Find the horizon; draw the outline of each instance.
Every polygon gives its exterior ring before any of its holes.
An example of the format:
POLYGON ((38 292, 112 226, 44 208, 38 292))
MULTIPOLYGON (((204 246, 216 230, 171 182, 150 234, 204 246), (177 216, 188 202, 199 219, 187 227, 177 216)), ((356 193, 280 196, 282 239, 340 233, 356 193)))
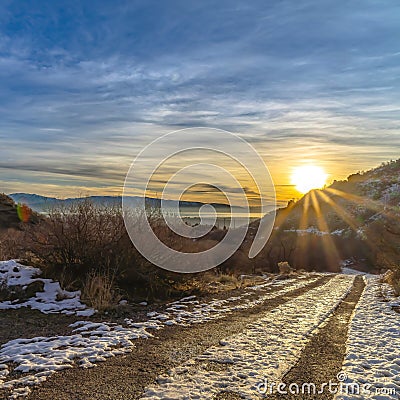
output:
MULTIPOLYGON (((21 192, 10 192, 5 194, 9 196, 14 195, 36 195, 42 197, 51 198, 59 200, 77 199, 93 197, 122 197, 124 193, 108 194, 93 194, 81 192, 75 195, 73 194, 65 194, 62 196, 54 196, 41 193, 21 192)), ((302 193, 296 190, 294 184, 287 185, 296 196, 286 198, 277 196, 276 207, 284 207, 288 202, 293 200, 297 201, 307 195, 309 191, 302 193)), ((385 163, 397 160, 395 159, 391 159, 382 162, 378 165, 373 166, 365 170, 354 171, 348 175, 343 179, 336 179, 332 178, 329 182, 328 179, 323 187, 330 187, 335 181, 346 181, 351 174, 365 173, 380 167, 385 163)), ((227 203, 203 201, 199 200, 191 200, 187 199, 187 195, 185 192, 185 199, 179 199, 179 201, 185 202, 189 202, 212 203, 230 206, 227 203)), ((156 199, 160 198, 156 192, 154 196, 146 195, 147 198, 156 199)), ((167 201, 178 201, 178 198, 166 198, 167 201)), ((250 205, 250 208, 258 208, 260 207, 250 205)), ((312 190, 324 189, 322 187, 320 188, 313 188, 312 190)), ((132 197, 136 197, 134 194, 132 197)))

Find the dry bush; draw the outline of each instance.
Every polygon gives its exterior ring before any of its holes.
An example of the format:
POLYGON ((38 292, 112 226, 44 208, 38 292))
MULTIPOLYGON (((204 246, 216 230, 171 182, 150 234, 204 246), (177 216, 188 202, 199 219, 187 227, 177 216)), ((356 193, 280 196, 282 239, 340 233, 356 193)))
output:
POLYGON ((96 310, 103 311, 109 309, 118 304, 118 303, 121 298, 117 293, 115 286, 114 278, 112 276, 98 273, 96 272, 92 272, 87 275, 84 285, 82 289, 82 299, 85 303, 91 307, 95 308, 96 310))
POLYGON ((206 284, 216 282, 217 278, 218 278, 217 274, 211 271, 207 271, 199 275, 198 279, 205 283, 206 284))
POLYGON ((100 273, 110 273, 114 274, 134 261, 136 253, 126 233, 121 209, 117 207, 99 207, 86 200, 82 201, 65 208, 57 208, 50 211, 48 217, 40 224, 32 228, 27 228, 27 236, 30 248, 38 262, 43 266, 52 266, 56 271, 57 275, 69 274, 76 277, 82 277, 94 270, 100 273))
MULTIPOLYGON (((74 289, 81 289, 85 292, 91 293, 96 292, 95 287, 90 286, 87 277, 96 277, 96 285, 107 287, 110 282, 128 294, 148 299, 156 299, 170 297, 173 289, 167 272, 156 267, 143 258, 134 247, 126 231, 121 207, 105 206, 97 206, 88 200, 84 199, 67 207, 50 209, 47 217, 33 228, 26 227, 27 246, 31 251, 31 261, 35 260, 34 264, 43 269, 46 275, 58 280, 63 288, 74 289)), ((103 293, 102 289, 97 292, 103 293)))
POLYGON ((392 270, 388 270, 383 276, 383 282, 384 282, 392 286, 396 296, 400 296, 400 269, 398 268, 393 268, 392 270))
POLYGON ((287 261, 283 261, 285 262, 280 262, 278 263, 279 273, 282 274, 290 274, 293 270, 287 261))
POLYGON ((0 232, 0 260, 18 259, 26 257, 25 235, 22 231, 11 228, 0 232))

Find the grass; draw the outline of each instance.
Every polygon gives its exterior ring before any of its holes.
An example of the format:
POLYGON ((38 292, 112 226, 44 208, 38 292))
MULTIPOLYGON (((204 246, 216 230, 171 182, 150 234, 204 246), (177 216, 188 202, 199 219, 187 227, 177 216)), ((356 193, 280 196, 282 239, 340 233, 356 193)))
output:
POLYGON ((103 311, 112 308, 117 304, 121 297, 116 293, 114 281, 109 275, 106 275, 95 272, 92 272, 87 275, 82 291, 82 300, 89 306, 94 308, 99 311, 103 311))
POLYGON ((391 270, 386 273, 383 277, 383 281, 388 284, 391 285, 394 291, 396 296, 400 296, 400 269, 395 269, 397 270, 391 270))
POLYGON ((220 274, 216 279, 216 281, 222 284, 231 284, 237 286, 239 286, 239 282, 236 276, 232 275, 224 274, 220 274))

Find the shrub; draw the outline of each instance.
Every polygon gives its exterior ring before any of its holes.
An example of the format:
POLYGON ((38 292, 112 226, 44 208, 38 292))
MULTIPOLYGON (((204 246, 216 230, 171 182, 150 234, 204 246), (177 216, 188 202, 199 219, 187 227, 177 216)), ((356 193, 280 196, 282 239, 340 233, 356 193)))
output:
POLYGON ((400 296, 400 268, 396 267, 391 270, 388 270, 383 276, 383 281, 388 284, 391 285, 394 291, 396 296, 400 296))
MULTIPOLYGON (((113 206, 97 206, 87 199, 82 200, 67 207, 50 209, 46 218, 34 227, 25 227, 26 247, 30 249, 30 257, 29 262, 42 268, 46 275, 58 280, 62 286, 71 290, 81 288, 89 302, 98 303, 98 307, 104 307, 108 303, 109 293, 117 287, 134 296, 150 299, 169 297, 172 292, 172 285, 169 279, 170 273, 153 265, 141 256, 133 245, 126 231, 121 207, 113 206), (90 284, 90 278, 95 280, 90 284)), ((151 223, 161 223, 153 217, 151 223)), ((166 230, 162 226, 159 230, 166 230)))
POLYGON ((16 259, 24 257, 26 253, 25 250, 25 243, 24 234, 22 231, 11 228, 0 232, 0 260, 16 259))
POLYGON ((279 273, 282 274, 288 274, 292 272, 292 268, 291 267, 287 261, 283 261, 285 262, 280 262, 278 263, 279 273))
POLYGON ((59 208, 50 210, 48 217, 40 224, 32 228, 27 228, 27 236, 30 243, 30 248, 36 259, 43 266, 52 266, 57 274, 69 274, 75 278, 85 277, 91 270, 104 274, 110 273, 114 275, 122 269, 132 264, 137 254, 126 233, 121 209, 117 207, 97 207, 87 200, 83 200, 66 208, 59 208))
POLYGON ((114 306, 118 303, 121 298, 117 293, 115 286, 114 277, 96 272, 90 272, 86 277, 84 285, 82 289, 82 300, 88 305, 100 311, 106 310, 114 306))

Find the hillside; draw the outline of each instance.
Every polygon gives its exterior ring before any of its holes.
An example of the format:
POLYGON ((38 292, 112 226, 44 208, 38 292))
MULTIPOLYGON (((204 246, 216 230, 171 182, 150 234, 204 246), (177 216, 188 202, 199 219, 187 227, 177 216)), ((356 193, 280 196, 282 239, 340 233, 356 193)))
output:
POLYGON ((40 217, 28 207, 24 206, 19 206, 14 202, 12 198, 4 194, 0 193, 0 230, 13 229, 20 229, 23 223, 37 223, 40 217))
POLYGON ((270 242, 283 248, 286 257, 298 268, 316 267, 320 263, 329 264, 332 268, 343 260, 347 260, 356 267, 366 270, 374 270, 400 264, 400 160, 386 163, 377 168, 364 172, 351 175, 345 181, 336 181, 324 190, 312 190, 296 203, 290 203, 286 208, 278 210, 275 229, 270 242))
POLYGON ((19 226, 20 220, 18 216, 16 204, 14 202, 11 198, 4 194, 0 194, 0 229, 4 229, 15 228, 19 226))

